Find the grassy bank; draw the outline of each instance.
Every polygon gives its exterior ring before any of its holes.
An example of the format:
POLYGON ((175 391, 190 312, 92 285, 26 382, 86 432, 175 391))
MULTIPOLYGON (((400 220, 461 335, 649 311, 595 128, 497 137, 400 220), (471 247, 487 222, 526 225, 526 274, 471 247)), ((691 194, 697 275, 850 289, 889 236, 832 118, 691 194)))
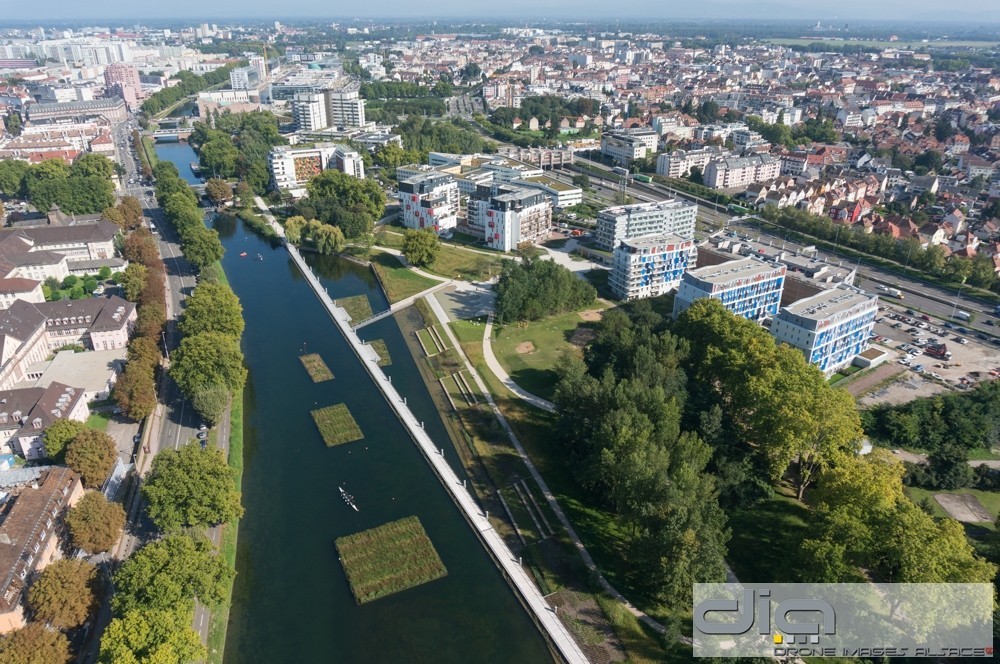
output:
MULTIPOLYGON (((434 262, 423 269, 446 278, 452 278, 469 281, 482 281, 498 274, 503 255, 498 253, 494 255, 483 253, 479 250, 464 249, 456 245, 442 243, 434 262)), ((376 237, 377 245, 401 250, 403 246, 403 235, 390 230, 379 231, 376 237)))
MULTIPOLYGON (((238 490, 242 484, 243 462, 243 417, 244 413, 243 388, 234 395, 230 411, 230 433, 228 463, 235 471, 235 484, 238 490)), ((211 612, 207 643, 209 654, 207 660, 209 664, 221 664, 223 659, 233 585, 231 581, 224 592, 225 600, 219 608, 211 612)), ((236 519, 222 526, 222 534, 220 546, 220 554, 231 569, 235 570, 239 520, 236 519)))
POLYGON ((381 283, 389 301, 393 304, 435 286, 438 282, 411 271, 401 264, 395 256, 387 253, 374 251, 370 258, 372 266, 381 283))
POLYGON ((143 149, 139 152, 141 164, 149 166, 151 170, 158 162, 158 157, 155 151, 155 140, 148 136, 142 136, 140 142, 143 149))

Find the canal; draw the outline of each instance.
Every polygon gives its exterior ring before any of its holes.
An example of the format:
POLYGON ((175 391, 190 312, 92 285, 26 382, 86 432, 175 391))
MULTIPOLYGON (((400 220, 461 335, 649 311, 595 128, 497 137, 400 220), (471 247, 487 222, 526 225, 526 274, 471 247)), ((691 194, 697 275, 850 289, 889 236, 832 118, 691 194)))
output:
MULTIPOLYGON (((214 222, 227 251, 223 263, 231 285, 242 302, 246 324, 243 342, 249 373, 246 402, 243 502, 247 512, 240 525, 236 580, 225 661, 229 663, 260 662, 552 662, 544 640, 437 479, 285 252, 225 217, 214 222), (334 539, 411 515, 419 517, 449 572, 445 578, 360 606, 355 604, 334 548, 334 539), (332 448, 325 447, 309 415, 311 409, 338 403, 346 403, 364 434, 364 440, 332 448), (314 384, 298 360, 303 351, 322 355, 336 379, 314 384), (338 485, 355 496, 360 512, 351 511, 339 498, 338 485)), ((394 320, 390 317, 365 329, 366 339, 384 338, 393 362, 386 372, 460 473, 461 467, 394 320)), ((387 305, 370 270, 341 259, 313 255, 309 257, 333 298, 366 294, 376 312, 387 305)))
POLYGON ((191 162, 198 162, 198 156, 187 142, 158 140, 155 146, 155 151, 159 160, 172 162, 177 168, 181 178, 194 185, 202 184, 200 179, 194 175, 190 167, 191 162))

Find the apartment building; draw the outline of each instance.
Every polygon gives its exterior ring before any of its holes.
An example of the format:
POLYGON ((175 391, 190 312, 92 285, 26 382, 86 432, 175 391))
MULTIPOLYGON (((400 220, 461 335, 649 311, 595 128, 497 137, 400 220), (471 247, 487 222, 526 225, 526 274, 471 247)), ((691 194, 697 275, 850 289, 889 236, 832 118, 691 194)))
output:
POLYGON ((295 93, 291 100, 292 115, 299 131, 315 131, 331 127, 360 127, 366 125, 365 110, 365 101, 360 96, 360 85, 352 81, 345 81, 336 87, 320 90, 305 90, 295 93))
POLYGON ((657 159, 656 173, 663 176, 675 178, 687 177, 693 168, 698 168, 703 174, 710 161, 720 155, 721 151, 717 148, 711 147, 686 151, 679 150, 659 155, 657 159))
POLYGON ((21 386, 14 389, 0 391, 0 449, 4 454, 17 453, 28 461, 46 458, 43 436, 46 429, 57 420, 63 419, 84 422, 89 418, 90 412, 84 390, 57 382, 52 382, 46 387, 33 386, 29 387, 21 386))
POLYGON ((295 95, 291 103, 292 115, 298 131, 316 131, 330 127, 326 112, 326 102, 325 97, 322 93, 304 92, 295 95))
POLYGON ((609 282, 615 296, 622 300, 630 300, 661 295, 677 287, 685 271, 695 266, 697 251, 693 240, 673 234, 656 235, 622 240, 614 250, 613 267, 609 282))
POLYGON ((230 72, 230 87, 234 90, 255 90, 259 87, 261 80, 260 70, 254 66, 248 66, 232 69, 230 72))
POLYGON ((628 165, 638 159, 644 159, 650 151, 646 142, 641 138, 622 133, 604 133, 601 139, 601 153, 609 157, 619 164, 628 165))
POLYGON ((505 251, 511 251, 526 243, 532 243, 547 234, 551 226, 552 205, 548 196, 540 191, 512 184, 478 185, 476 193, 469 197, 467 217, 470 228, 482 232, 489 248, 505 251))
POLYGON ((715 188, 725 189, 746 187, 754 183, 778 177, 781 171, 781 161, 768 154, 756 154, 746 157, 717 159, 710 162, 704 172, 704 181, 705 185, 715 188))
POLYGON ((878 301, 876 296, 855 287, 841 284, 836 287, 803 299, 781 309, 772 322, 770 331, 777 341, 786 343, 802 351, 808 361, 816 366, 828 376, 840 369, 850 365, 855 357, 867 349, 878 311, 878 301))
POLYGON ((520 179, 512 181, 521 186, 537 189, 548 196, 554 208, 564 209, 583 202, 583 192, 580 188, 548 176, 543 175, 534 177, 520 179))
POLYGON ((318 143, 310 148, 294 148, 282 146, 275 147, 269 155, 268 160, 273 186, 278 189, 288 191, 294 196, 305 196, 308 182, 323 171, 330 169, 338 170, 354 177, 364 178, 363 158, 349 147, 332 143, 318 143))
POLYGON ((765 261, 753 256, 687 271, 682 276, 674 302, 673 314, 675 318, 693 304, 697 299, 710 298, 720 300, 725 307, 733 313, 748 319, 758 321, 778 313, 787 268, 782 264, 765 261))
POLYGON ((457 224, 460 198, 458 185, 453 175, 433 170, 399 180, 398 185, 398 193, 404 226, 413 229, 431 228, 439 232, 455 228, 457 224))
POLYGON ((138 71, 134 66, 123 63, 114 63, 105 67, 104 78, 106 88, 115 90, 124 99, 126 106, 130 109, 136 109, 138 101, 143 96, 141 83, 138 71))
POLYGON ((693 239, 698 209, 697 204, 680 200, 664 201, 625 205, 608 208, 598 214, 596 235, 598 247, 607 251, 613 251, 622 240, 650 235, 675 234, 686 239, 693 239))

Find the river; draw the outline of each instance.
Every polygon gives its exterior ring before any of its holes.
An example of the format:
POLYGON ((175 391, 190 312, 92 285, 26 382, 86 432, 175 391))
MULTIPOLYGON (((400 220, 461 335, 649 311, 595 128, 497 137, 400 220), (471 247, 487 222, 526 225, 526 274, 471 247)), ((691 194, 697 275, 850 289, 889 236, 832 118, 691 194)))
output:
MULTIPOLYGON (((236 580, 225 662, 263 662, 551 662, 544 640, 431 470, 285 252, 222 217, 215 224, 227 251, 223 263, 232 287, 242 301, 246 323, 243 345, 250 374, 246 394, 243 502, 247 512, 240 525, 236 580), (360 606, 355 605, 334 548, 334 539, 410 515, 418 516, 449 572, 443 579, 360 606), (325 447, 308 411, 335 403, 346 403, 365 435, 364 440, 332 448, 325 447), (298 360, 303 351, 320 353, 336 377, 331 382, 313 383, 298 360), (339 499, 338 485, 353 493, 361 512, 352 512, 339 499), (265 260, 252 259, 259 251, 265 260)), ((384 338, 393 361, 387 372, 432 437, 445 448, 458 472, 462 470, 394 319, 388 318, 365 329, 367 339, 384 338)), ((369 270, 338 258, 309 256, 333 298, 366 293, 376 311, 387 306, 369 270)))
POLYGON ((177 168, 181 178, 194 185, 201 184, 201 180, 195 176, 190 167, 191 162, 198 162, 198 156, 187 142, 171 141, 157 141, 155 147, 156 154, 159 160, 172 162, 177 168))

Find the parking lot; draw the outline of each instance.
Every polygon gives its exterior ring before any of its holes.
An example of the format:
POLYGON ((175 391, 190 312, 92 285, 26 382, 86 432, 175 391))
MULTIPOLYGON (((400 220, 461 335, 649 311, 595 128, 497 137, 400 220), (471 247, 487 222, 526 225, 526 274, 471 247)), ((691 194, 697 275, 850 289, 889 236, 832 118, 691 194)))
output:
POLYGON ((907 368, 912 376, 919 374, 922 379, 939 383, 954 389, 966 389, 978 382, 1000 377, 1000 338, 994 337, 982 338, 966 328, 926 316, 910 313, 903 307, 884 306, 875 326, 875 344, 891 351, 893 356, 889 361, 907 368))

